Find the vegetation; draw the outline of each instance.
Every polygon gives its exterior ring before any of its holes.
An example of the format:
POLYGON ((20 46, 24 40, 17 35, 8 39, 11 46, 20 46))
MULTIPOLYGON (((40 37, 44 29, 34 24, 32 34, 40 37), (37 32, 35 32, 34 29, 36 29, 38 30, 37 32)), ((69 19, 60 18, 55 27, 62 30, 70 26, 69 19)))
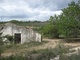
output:
POLYGON ((43 35, 54 38, 54 37, 58 37, 71 38, 75 38, 80 37, 79 34, 80 36, 80 20, 79 22, 80 19, 75 18, 80 14, 80 8, 79 3, 80 5, 79 1, 78 3, 75 3, 73 0, 69 5, 68 3, 68 7, 63 9, 62 10, 62 14, 58 16, 54 15, 56 16, 51 16, 48 22, 48 24, 47 24, 43 27, 41 31, 43 34, 43 35))
POLYGON ((13 36, 9 35, 5 35, 4 37, 8 39, 6 40, 9 40, 12 44, 14 41, 14 40, 13 36))
POLYGON ((36 21, 20 21, 16 20, 12 20, 8 22, 10 22, 16 24, 20 26, 31 26, 36 27, 40 27, 46 24, 46 22, 36 21))
POLYGON ((3 46, 2 35, 1 37, 2 33, 0 33, 0 57, 1 59, 1 55, 3 51, 3 46))
POLYGON ((25 60, 27 59, 21 56, 11 56, 9 57, 1 58, 0 60, 25 60))
POLYGON ((8 57, 2 57, 0 60, 48 60, 53 59, 57 56, 59 56, 59 59, 62 60, 80 60, 80 51, 79 54, 73 54, 69 56, 64 54, 71 52, 69 51, 69 47, 65 46, 65 45, 61 43, 59 44, 54 48, 49 48, 38 50, 33 50, 29 52, 25 52, 24 55, 18 54, 20 55, 12 55, 8 57))
POLYGON ((16 54, 18 55, 12 55, 8 57, 2 57, 1 60, 7 60, 5 59, 10 60, 50 60, 52 58, 56 57, 57 55, 61 55, 65 53, 68 53, 69 52, 69 48, 67 47, 62 44, 58 44, 55 48, 49 48, 38 50, 34 50, 27 52, 24 53, 24 55, 18 54, 20 55, 16 54))
POLYGON ((58 30, 56 24, 57 26, 57 19, 56 21, 57 17, 55 14, 55 17, 53 17, 51 16, 48 22, 45 26, 41 28, 41 33, 43 33, 43 35, 50 38, 54 38, 54 37, 58 38, 59 37, 58 30))
POLYGON ((80 53, 76 54, 72 54, 71 56, 67 56, 63 55, 60 57, 60 60, 80 60, 80 53))
POLYGON ((35 47, 45 44, 44 43, 48 43, 46 42, 41 42, 43 43, 40 42, 27 42, 29 43, 19 44, 11 44, 5 45, 3 46, 4 52, 5 53, 9 53, 9 52, 17 54, 25 54, 25 52, 29 52, 34 49, 32 48, 35 47))

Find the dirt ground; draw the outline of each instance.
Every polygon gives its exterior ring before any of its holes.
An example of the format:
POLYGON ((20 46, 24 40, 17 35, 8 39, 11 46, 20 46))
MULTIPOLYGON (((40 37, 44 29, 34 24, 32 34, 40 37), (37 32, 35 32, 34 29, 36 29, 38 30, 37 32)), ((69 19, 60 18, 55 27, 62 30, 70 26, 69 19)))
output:
POLYGON ((74 46, 75 47, 80 46, 80 42, 78 42, 70 43, 72 42, 68 43, 66 42, 62 39, 45 39, 42 41, 48 41, 48 43, 44 44, 45 48, 47 45, 47 47, 51 47, 54 48, 57 44, 62 43, 67 46, 74 46))

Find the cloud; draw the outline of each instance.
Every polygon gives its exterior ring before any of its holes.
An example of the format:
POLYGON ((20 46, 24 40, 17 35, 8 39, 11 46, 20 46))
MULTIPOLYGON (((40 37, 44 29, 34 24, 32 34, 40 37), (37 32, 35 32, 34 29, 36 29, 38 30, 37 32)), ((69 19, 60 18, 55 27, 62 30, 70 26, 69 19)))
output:
MULTIPOLYGON (((48 20, 50 16, 53 16, 55 14, 59 15, 61 13, 61 9, 65 8, 66 6, 67 8, 68 3, 73 0, 60 0, 59 1, 55 0, 0 0, 0 18, 5 21, 6 20, 13 19, 28 20, 48 20)), ((78 1, 76 0, 74 0, 74 1, 78 1)))

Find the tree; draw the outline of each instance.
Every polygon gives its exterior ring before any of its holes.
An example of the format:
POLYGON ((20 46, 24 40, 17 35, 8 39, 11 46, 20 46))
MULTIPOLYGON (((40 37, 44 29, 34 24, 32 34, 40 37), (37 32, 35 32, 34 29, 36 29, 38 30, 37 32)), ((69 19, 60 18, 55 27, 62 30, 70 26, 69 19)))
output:
MULTIPOLYGON (((59 37, 59 36, 62 36, 66 38, 76 38, 79 37, 80 34, 80 19, 79 18, 77 18, 78 15, 80 15, 80 1, 78 1, 78 3, 76 3, 73 1, 71 3, 69 3, 67 8, 62 9, 62 14, 59 15, 57 16, 55 15, 50 17, 49 21, 48 22, 47 25, 45 25, 43 28, 42 31, 44 35, 50 36, 49 37, 55 38, 54 37, 59 37)), ((79 17, 80 17, 80 16, 79 17)))
POLYGON ((58 31, 56 25, 58 17, 58 16, 55 15, 54 18, 52 15, 50 18, 48 22, 42 29, 42 31, 43 35, 44 35, 50 38, 55 38, 59 37, 58 31))
POLYGON ((53 38, 53 37, 57 37, 62 36, 66 38, 74 38, 79 37, 80 33, 80 20, 77 20, 76 18, 80 13, 80 5, 79 7, 80 3, 80 2, 76 3, 73 1, 69 4, 68 3, 68 7, 63 9, 62 10, 62 14, 58 16, 55 15, 50 17, 50 18, 47 25, 45 25, 42 29, 43 34, 49 36, 53 38))
POLYGON ((80 14, 80 8, 77 2, 76 4, 73 0, 68 6, 67 8, 62 9, 62 13, 63 12, 59 17, 59 21, 57 25, 59 26, 57 26, 58 28, 59 35, 60 34, 64 35, 64 37, 69 38, 78 37, 79 36, 79 32, 80 26, 79 28, 80 22, 76 20, 76 16, 80 14))
POLYGON ((16 20, 12 20, 9 22, 14 23, 18 23, 20 21, 16 20))

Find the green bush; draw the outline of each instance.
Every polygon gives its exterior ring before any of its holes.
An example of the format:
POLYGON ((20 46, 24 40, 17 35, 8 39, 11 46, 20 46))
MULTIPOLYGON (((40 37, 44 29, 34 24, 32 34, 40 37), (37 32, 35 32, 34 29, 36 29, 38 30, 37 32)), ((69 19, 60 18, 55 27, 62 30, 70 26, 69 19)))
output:
POLYGON ((8 39, 6 40, 8 40, 12 43, 14 40, 13 36, 9 35, 7 35, 4 37, 8 39))

